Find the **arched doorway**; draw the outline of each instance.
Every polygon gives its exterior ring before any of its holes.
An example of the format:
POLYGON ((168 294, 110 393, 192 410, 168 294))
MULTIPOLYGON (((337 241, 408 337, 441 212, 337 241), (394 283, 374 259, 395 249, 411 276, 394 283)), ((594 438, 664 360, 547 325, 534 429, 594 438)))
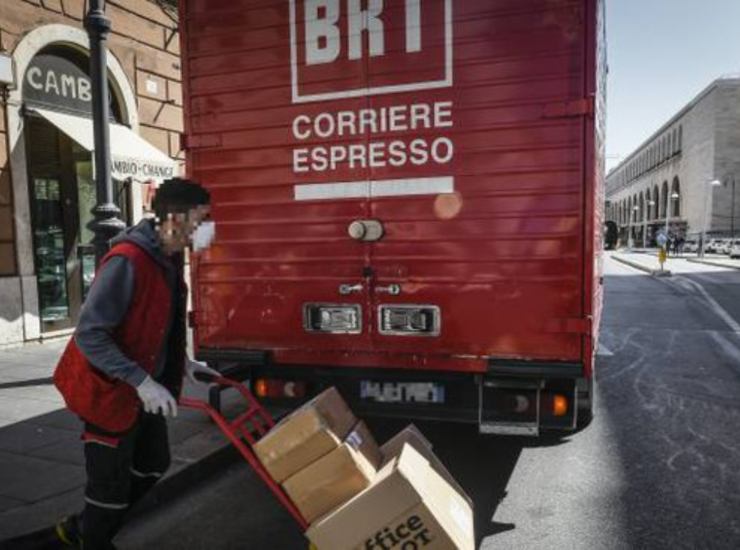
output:
MULTIPOLYGON (((57 24, 38 26, 23 36, 13 51, 13 61, 20 85, 8 92, 6 100, 7 132, 13 193, 16 198, 14 219, 20 284, 22 288, 19 298, 23 313, 23 339, 28 341, 71 331, 92 273, 92 254, 85 249, 89 236, 86 227, 90 214, 86 205, 93 195, 91 153, 95 146, 88 102, 90 92, 86 78, 75 71, 81 67, 87 73, 89 40, 83 29, 57 24)), ((121 185, 122 180, 149 183, 172 177, 177 169, 174 161, 138 135, 138 108, 132 83, 117 58, 114 48, 108 51, 107 67, 111 96, 111 170, 113 178, 120 180, 116 192, 119 202, 132 223, 141 217, 144 185, 121 185)))
POLYGON ((667 181, 664 181, 662 185, 662 190, 660 200, 660 218, 664 219, 667 217, 668 213, 669 190, 667 181))
POLYGON ((671 192, 671 202, 672 208, 671 217, 677 218, 681 216, 681 206, 682 196, 680 190, 680 182, 678 176, 675 176, 672 183, 671 192))
MULTIPOLYGON (((91 86, 87 71, 89 60, 84 50, 67 45, 54 44, 42 48, 31 60, 22 76, 24 131, 33 255, 37 284, 39 315, 42 333, 69 328, 76 324, 81 306, 94 276, 94 251, 91 245, 93 234, 87 227, 96 198, 91 152, 47 119, 50 112, 71 119, 89 119, 91 111, 91 86)), ((123 220, 129 222, 131 207, 125 181, 113 179, 114 199, 121 211, 123 220)), ((111 82, 110 106, 111 122, 122 122, 124 109, 111 82)))

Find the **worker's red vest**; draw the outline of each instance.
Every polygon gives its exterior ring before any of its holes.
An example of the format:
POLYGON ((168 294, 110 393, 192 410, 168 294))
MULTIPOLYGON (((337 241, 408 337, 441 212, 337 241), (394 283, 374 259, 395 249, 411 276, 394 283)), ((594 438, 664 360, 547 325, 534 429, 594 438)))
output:
MULTIPOLYGON (((124 242, 114 246, 102 260, 101 265, 113 256, 125 256, 134 266, 134 289, 131 302, 126 316, 114 333, 114 339, 124 354, 149 373, 153 372, 165 337, 172 303, 172 292, 168 285, 163 268, 143 249, 131 242, 124 242)), ((126 382, 106 376, 103 372, 92 366, 79 349, 73 336, 69 342, 60 359, 54 374, 54 382, 70 410, 86 421, 112 433, 123 432, 132 427, 139 414, 140 402, 134 388, 126 382)))

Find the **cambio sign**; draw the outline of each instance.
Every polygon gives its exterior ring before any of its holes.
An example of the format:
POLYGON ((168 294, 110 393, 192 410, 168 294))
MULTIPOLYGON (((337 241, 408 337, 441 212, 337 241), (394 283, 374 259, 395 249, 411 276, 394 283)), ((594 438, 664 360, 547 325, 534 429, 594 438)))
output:
MULTIPOLYGON (((293 171, 296 176, 325 178, 335 171, 352 172, 369 169, 400 170, 437 166, 449 173, 454 154, 454 142, 445 134, 453 125, 453 102, 445 100, 425 101, 407 94, 395 103, 389 94, 444 88, 452 85, 452 0, 290 0, 292 101, 296 104, 307 104, 306 112, 293 118, 291 132, 296 144, 293 150, 293 171), (357 109, 331 109, 332 100, 385 95, 389 96, 357 109), (317 102, 328 107, 317 114, 317 102)), ((450 176, 296 185, 295 196, 300 200, 404 194, 421 194, 451 192, 455 186, 450 176)))

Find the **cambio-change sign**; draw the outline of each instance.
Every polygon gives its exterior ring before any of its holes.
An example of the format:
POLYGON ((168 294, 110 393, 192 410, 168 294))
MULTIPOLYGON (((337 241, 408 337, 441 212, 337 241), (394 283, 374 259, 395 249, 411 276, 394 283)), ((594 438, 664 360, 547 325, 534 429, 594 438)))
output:
POLYGON ((455 189, 452 171, 454 144, 449 134, 453 126, 453 101, 438 90, 452 87, 452 0, 290 0, 292 102, 306 105, 306 112, 293 117, 291 131, 294 142, 292 165, 296 179, 322 182, 295 185, 295 198, 301 200, 416 194, 450 193, 455 189), (390 177, 368 181, 367 170, 390 177), (378 96, 373 100, 349 102, 352 98, 378 96), (335 181, 335 174, 343 174, 343 180, 335 181))

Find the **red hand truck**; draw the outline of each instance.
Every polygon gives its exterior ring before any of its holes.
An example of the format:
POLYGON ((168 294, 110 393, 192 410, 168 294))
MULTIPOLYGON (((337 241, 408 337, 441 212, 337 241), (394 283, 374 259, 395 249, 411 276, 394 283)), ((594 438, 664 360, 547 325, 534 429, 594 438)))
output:
POLYGON ((244 384, 224 377, 217 377, 199 373, 196 378, 202 381, 236 389, 246 401, 247 409, 233 419, 227 419, 207 402, 197 399, 186 397, 181 397, 179 402, 182 407, 203 411, 207 413, 247 462, 256 472, 282 505, 298 523, 303 532, 308 528, 308 524, 294 504, 279 484, 274 481, 252 449, 255 443, 275 425, 275 421, 270 414, 251 393, 244 384))

